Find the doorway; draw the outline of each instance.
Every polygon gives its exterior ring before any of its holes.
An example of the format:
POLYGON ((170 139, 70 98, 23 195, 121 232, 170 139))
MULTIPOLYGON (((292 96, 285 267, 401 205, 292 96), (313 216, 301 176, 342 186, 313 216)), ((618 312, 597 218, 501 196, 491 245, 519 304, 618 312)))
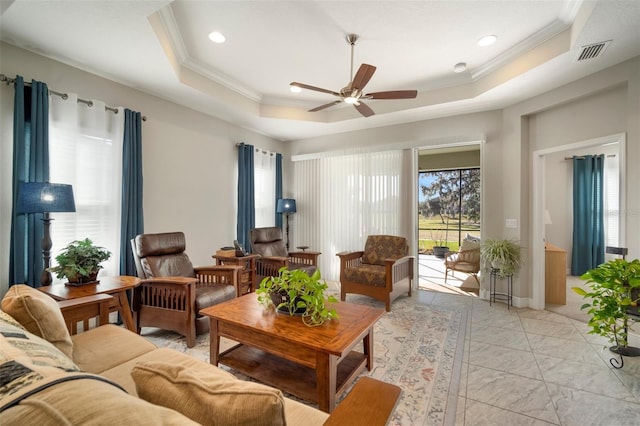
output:
MULTIPOLYGON (((533 216, 532 245, 533 249, 532 260, 532 297, 529 306, 535 309, 545 309, 545 237, 548 233, 556 239, 561 239, 563 235, 560 231, 560 227, 569 229, 568 236, 558 243, 553 241, 556 245, 560 245, 568 251, 568 259, 570 251, 571 223, 561 223, 562 218, 572 218, 572 213, 565 208, 555 215, 553 210, 564 206, 554 201, 554 194, 549 193, 547 180, 554 182, 562 181, 571 182, 571 178, 556 179, 548 175, 553 173, 552 166, 554 159, 564 162, 564 156, 581 155, 591 151, 605 151, 616 156, 618 166, 618 189, 626 188, 624 180, 625 174, 624 165, 626 164, 624 156, 626 151, 625 145, 626 139, 624 134, 617 134, 608 136, 560 146, 542 150, 534 151, 533 160, 533 216), (550 219, 545 220, 545 210, 550 211, 551 225, 545 225, 550 219), (548 226, 557 226, 559 230, 549 230, 548 226), (608 152, 613 148, 615 152, 608 152)), ((618 214, 625 209, 625 194, 619 193, 619 206, 616 213, 618 217, 616 235, 619 246, 625 246, 625 228, 624 215, 618 214)))
POLYGON ((481 146, 478 142, 461 146, 443 147, 420 150, 418 154, 417 198, 418 288, 448 293, 478 296, 479 288, 478 281, 471 275, 461 272, 451 272, 445 277, 446 268, 444 262, 447 255, 441 253, 442 249, 437 248, 435 254, 433 247, 445 247, 452 254, 458 251, 465 238, 479 239, 481 231, 481 146))

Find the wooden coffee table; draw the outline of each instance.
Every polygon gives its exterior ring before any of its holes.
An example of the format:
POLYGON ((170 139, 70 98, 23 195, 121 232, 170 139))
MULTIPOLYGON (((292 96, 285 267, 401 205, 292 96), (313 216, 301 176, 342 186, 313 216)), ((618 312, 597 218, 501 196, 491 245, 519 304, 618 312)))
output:
POLYGON ((331 320, 318 327, 306 327, 300 317, 277 313, 272 309, 266 309, 258 303, 256 294, 249 294, 202 310, 201 314, 210 317, 210 361, 212 365, 224 364, 261 382, 280 389, 305 400, 318 403, 320 409, 329 413, 334 410, 337 396, 366 368, 371 370, 373 363, 373 326, 384 313, 383 309, 342 302, 333 304, 339 316, 339 320, 331 320), (240 343, 226 351, 219 353, 220 337, 225 337, 240 343), (354 350, 361 342, 363 346, 362 352, 354 350))
POLYGON ((113 301, 110 307, 110 311, 119 311, 123 322, 127 328, 135 333, 137 329, 133 319, 131 309, 126 295, 127 291, 134 288, 140 284, 140 279, 132 276, 108 276, 106 277, 99 277, 99 284, 89 284, 78 286, 71 286, 62 284, 58 284, 37 288, 41 291, 49 295, 53 298, 58 301, 75 299, 98 294, 108 294, 113 296, 113 301))

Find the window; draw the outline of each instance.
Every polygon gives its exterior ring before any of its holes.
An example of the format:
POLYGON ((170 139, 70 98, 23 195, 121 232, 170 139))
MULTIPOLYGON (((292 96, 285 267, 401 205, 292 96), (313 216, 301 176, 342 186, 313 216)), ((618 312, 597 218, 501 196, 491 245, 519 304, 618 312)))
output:
POLYGON ((255 228, 275 226, 275 219, 276 203, 275 199, 276 175, 276 154, 262 150, 256 149, 254 155, 254 177, 255 211, 255 228))
POLYGON ((120 217, 122 175, 121 170, 122 161, 123 113, 115 114, 111 111, 106 111, 104 103, 93 101, 93 107, 77 101, 77 95, 69 94, 69 98, 65 100, 56 96, 51 97, 50 120, 50 182, 72 184, 77 212, 52 214, 54 220, 51 230, 53 244, 51 265, 55 265, 55 257, 62 248, 74 240, 89 238, 97 245, 105 247, 113 253, 110 260, 103 263, 104 270, 99 274, 104 275, 119 275, 120 217))

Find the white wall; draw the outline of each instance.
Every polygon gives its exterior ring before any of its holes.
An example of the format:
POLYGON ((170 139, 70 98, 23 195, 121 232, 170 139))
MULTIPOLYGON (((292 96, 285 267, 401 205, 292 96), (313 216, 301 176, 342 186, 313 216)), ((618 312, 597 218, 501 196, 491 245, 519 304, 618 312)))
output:
MULTIPOLYGON (((236 233, 236 206, 237 152, 235 146, 236 142, 245 142, 272 151, 282 152, 284 147, 282 143, 192 110, 18 48, 5 44, 0 44, 0 72, 10 77, 20 74, 28 81, 34 79, 48 83, 49 88, 61 92, 75 92, 85 99, 100 99, 112 106, 123 106, 142 112, 148 119, 143 124, 143 164, 145 232, 166 232, 179 230, 186 233, 187 251, 195 265, 213 264, 211 256, 217 248, 232 243, 236 233)), ((13 86, 1 85, 0 90, 0 286, 0 296, 7 290, 11 210, 13 86)))
MULTIPOLYGON (((483 193, 483 234, 486 238, 511 237, 519 239, 524 248, 527 262, 514 284, 517 305, 526 306, 531 298, 533 286, 532 256, 529 250, 532 236, 531 166, 533 150, 624 132, 627 136, 626 175, 626 240, 630 258, 640 258, 640 193, 637 189, 640 179, 640 91, 640 58, 633 59, 502 110, 455 116, 290 142, 286 145, 194 111, 2 43, 0 53, 0 72, 10 76, 19 73, 28 79, 34 78, 48 83, 50 88, 60 91, 75 91, 84 97, 104 100, 110 105, 123 105, 144 113, 149 119, 143 126, 144 185, 145 189, 145 223, 148 233, 180 229, 186 232, 189 254, 196 263, 208 263, 210 253, 216 248, 231 241, 235 233, 235 186, 236 166, 234 143, 243 141, 271 150, 285 153, 285 196, 296 196, 288 191, 290 179, 288 159, 293 155, 390 145, 427 147, 453 141, 485 140, 482 153, 483 193), (506 217, 516 219, 518 227, 514 229, 504 227, 506 217)), ((0 174, 2 191, 0 213, 0 291, 6 287, 10 220, 12 88, 1 86, 0 91, 0 174)))
MULTIPOLYGON (((454 139, 484 139, 481 168, 485 185, 483 189, 483 238, 517 238, 523 247, 526 263, 514 282, 515 304, 528 307, 535 286, 544 283, 533 283, 531 243, 532 233, 532 195, 531 164, 533 151, 618 133, 627 133, 627 148, 626 203, 626 239, 630 258, 640 257, 640 192, 636 189, 640 181, 640 120, 640 57, 626 62, 581 79, 500 111, 464 115, 296 141, 289 147, 292 155, 334 151, 355 147, 361 148, 392 145, 435 146, 454 139), (517 228, 505 228, 506 218, 516 219, 517 228)), ((483 290, 489 285, 483 282, 483 290)))

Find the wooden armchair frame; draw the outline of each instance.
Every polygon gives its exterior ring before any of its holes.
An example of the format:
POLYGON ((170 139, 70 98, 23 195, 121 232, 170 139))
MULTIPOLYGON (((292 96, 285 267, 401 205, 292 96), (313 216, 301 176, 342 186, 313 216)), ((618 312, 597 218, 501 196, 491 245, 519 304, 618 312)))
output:
POLYGON ((352 281, 346 278, 345 271, 348 268, 362 265, 362 258, 365 251, 356 251, 354 252, 343 252, 336 254, 340 259, 340 264, 341 300, 345 301, 347 293, 353 293, 365 295, 372 297, 385 303, 385 308, 388 313, 391 309, 391 302, 400 295, 407 292, 411 297, 414 268, 414 256, 406 256, 396 259, 385 259, 385 287, 352 281))
POLYGON ((211 286, 221 282, 232 283, 236 289, 236 295, 239 290, 239 273, 244 267, 232 265, 221 265, 219 266, 195 267, 196 278, 180 277, 160 277, 143 279, 134 292, 133 310, 136 314, 136 325, 138 334, 143 326, 157 327, 178 332, 186 337, 187 348, 195 346, 197 334, 208 332, 208 317, 198 317, 195 307, 197 288, 211 286))
POLYGON ((302 264, 312 266, 317 266, 317 262, 318 256, 322 253, 313 251, 300 251, 296 252, 290 252, 288 257, 275 256, 267 257, 262 256, 256 260, 256 272, 260 282, 266 276, 277 276, 280 268, 285 267, 289 267, 290 263, 302 264))

